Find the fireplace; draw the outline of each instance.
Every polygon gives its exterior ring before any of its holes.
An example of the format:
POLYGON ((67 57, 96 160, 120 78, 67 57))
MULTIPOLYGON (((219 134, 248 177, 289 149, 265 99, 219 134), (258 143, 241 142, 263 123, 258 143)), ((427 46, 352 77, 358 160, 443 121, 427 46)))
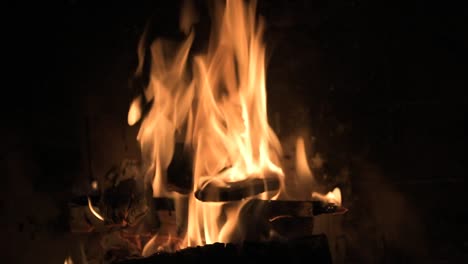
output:
MULTIPOLYGON (((318 190, 291 192, 301 197, 274 199, 283 186, 280 172, 259 173, 260 179, 243 179, 244 174, 235 174, 243 180, 229 183, 212 181, 194 187, 194 151, 187 151, 184 137, 178 134, 166 173, 166 189, 183 197, 192 195, 201 206, 223 202, 225 208, 248 199, 238 213, 256 224, 237 221, 237 231, 212 227, 209 232, 191 232, 194 242, 183 246, 188 223, 181 220, 192 207, 180 197, 153 192, 154 171, 148 170, 151 158, 143 154, 137 137, 142 124, 157 103, 136 101, 142 116, 131 127, 128 123, 130 105, 147 90, 150 79, 152 42, 169 40, 174 46, 163 44, 164 58, 171 60, 194 28, 195 32, 188 56, 186 82, 203 79, 194 76, 193 61, 195 56, 208 54, 212 11, 205 1, 193 0, 195 18, 192 26, 180 27, 180 14, 185 1, 142 1, 101 7, 78 0, 32 7, 18 6, 9 10, 7 59, 12 72, 5 99, 6 117, 2 131, 5 146, 1 161, 8 177, 2 185, 2 234, 7 263, 79 263, 99 259, 119 262, 195 260, 200 257, 225 255, 242 261, 255 260, 266 252, 340 263, 377 263, 427 260, 436 263, 466 260, 464 188, 465 117, 464 68, 458 64, 463 48, 461 37, 464 31, 457 8, 449 5, 380 3, 373 1, 258 1, 255 15, 264 18, 265 76, 267 120, 282 148, 282 153, 268 159, 290 180, 292 175, 312 173, 318 190), (336 195, 339 188, 342 204, 323 202, 336 195), (143 184, 133 178, 141 175, 151 182, 143 184), (136 74, 140 58, 144 58, 141 75, 136 74), (220 230, 229 236, 212 236, 220 230), (139 45, 145 48, 144 54, 138 54, 139 45)), ((301 177, 286 184, 291 189, 306 185, 301 177)), ((201 220, 195 226, 206 228, 201 220)), ((226 211, 220 219, 228 219, 226 211)))
MULTIPOLYGON (((214 2, 210 4, 209 20, 199 15, 192 1, 184 1, 180 9, 179 29, 168 37, 156 35, 152 40, 151 23, 144 32, 137 47, 138 62, 133 80, 133 97, 128 110, 127 122, 129 126, 138 126, 137 139, 141 153, 140 159, 123 161, 104 175, 92 180, 90 192, 71 202, 71 231, 78 233, 96 233, 101 251, 95 259, 84 251, 89 261, 112 262, 138 258, 148 258, 166 253, 174 257, 192 252, 194 247, 202 247, 201 252, 210 251, 219 254, 248 257, 242 253, 251 252, 251 257, 255 256, 255 248, 264 248, 257 253, 271 255, 276 252, 286 252, 290 257, 309 258, 326 263, 332 262, 326 236, 313 235, 314 218, 323 214, 345 214, 347 209, 342 206, 342 195, 340 187, 326 184, 316 171, 321 169, 320 156, 311 168, 303 135, 291 136, 293 154, 283 154, 284 146, 271 124, 267 103, 265 52, 265 19, 258 14, 256 1, 238 1, 214 2), (200 28, 207 40, 196 37, 200 28), (203 28, 209 28, 208 34, 203 33, 203 28)), ((276 130, 281 130, 280 116, 276 116, 276 130)))

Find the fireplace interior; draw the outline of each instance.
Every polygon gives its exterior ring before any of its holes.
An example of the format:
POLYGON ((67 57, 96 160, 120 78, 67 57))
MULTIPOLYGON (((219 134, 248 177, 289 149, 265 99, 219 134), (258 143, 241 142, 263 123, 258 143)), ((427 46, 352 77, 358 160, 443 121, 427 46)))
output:
MULTIPOLYGON (((210 243, 180 249, 176 246, 181 238, 174 235, 187 229, 186 223, 180 223, 175 199, 155 196, 134 178, 141 173, 141 151, 137 138, 139 126, 128 126, 127 119, 130 104, 148 80, 134 77, 138 62, 137 50, 142 34, 147 33, 148 43, 158 37, 180 39, 178 24, 182 1, 129 1, 101 5, 75 0, 34 6, 24 3, 10 4, 6 18, 6 58, 11 72, 5 81, 2 163, 6 176, 2 185, 2 231, 3 259, 9 263, 137 263, 198 262, 202 259, 233 259, 254 264, 270 256, 288 256, 291 262, 313 261, 320 263, 450 263, 468 260, 467 212, 463 197, 466 185, 465 166, 467 85, 463 56, 466 42, 464 9, 445 4, 356 1, 257 0, 257 12, 265 18, 266 72, 268 120, 283 146, 284 172, 294 171, 298 148, 303 147, 315 181, 323 194, 339 187, 342 203, 338 205, 312 199, 276 200, 251 199, 241 211, 238 224, 246 234, 233 241, 210 243), (142 249, 152 238, 160 244, 160 250, 141 256, 142 249), (102 220, 89 209, 95 208, 102 220), (299 136, 303 145, 296 143, 299 136)), ((177 144, 168 171, 170 189, 183 195, 194 191, 194 197, 203 203, 226 202, 227 207, 263 192, 279 189, 280 185, 275 174, 263 181, 248 180, 221 188, 213 182, 193 191, 191 158, 177 144)), ((193 49, 202 51, 209 34, 207 0, 194 2, 199 12, 193 49)))

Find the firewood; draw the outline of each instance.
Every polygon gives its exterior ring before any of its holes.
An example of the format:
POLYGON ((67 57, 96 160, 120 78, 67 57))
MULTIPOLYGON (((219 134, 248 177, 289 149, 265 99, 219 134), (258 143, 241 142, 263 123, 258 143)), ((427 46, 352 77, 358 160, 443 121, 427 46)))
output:
MULTIPOLYGON (((243 207, 248 208, 254 208, 251 210, 262 211, 262 214, 271 218, 280 216, 303 217, 313 217, 322 214, 340 214, 345 213, 347 209, 336 204, 313 200, 309 201, 281 200, 270 200, 252 199, 243 207)), ((170 211, 175 211, 175 205, 172 198, 154 197, 151 202, 155 211, 161 210, 170 211)), ((72 199, 72 204, 80 206, 87 206, 87 196, 79 196, 72 199)), ((99 196, 91 196, 93 201, 99 201, 99 196)))
POLYGON ((314 223, 314 218, 321 214, 345 213, 346 209, 340 206, 326 203, 322 201, 294 201, 268 200, 252 199, 244 205, 240 212, 238 224, 245 234, 248 239, 257 240, 271 237, 271 231, 274 231, 279 237, 286 238, 292 238, 303 235, 308 233, 312 234, 314 223))
POLYGON ((164 252, 160 252, 145 258, 141 258, 129 259, 121 262, 118 264, 145 264, 156 263, 160 264, 169 263, 199 263, 209 260, 216 260, 220 261, 225 260, 235 261, 241 263, 260 263, 268 261, 271 258, 287 257, 288 263, 302 263, 309 261, 316 263, 325 264, 332 263, 331 253, 329 249, 327 237, 322 234, 282 241, 256 242, 245 242, 241 244, 231 244, 217 243, 209 245, 188 248, 172 253, 164 252))
POLYGON ((222 183, 215 178, 214 178, 200 188, 195 192, 195 196, 198 200, 206 202, 217 202, 238 201, 266 192, 277 192, 280 187, 280 181, 278 176, 274 174, 270 174, 263 178, 248 178, 242 181, 230 182, 223 181, 222 183))
POLYGON ((313 200, 311 201, 280 200, 268 200, 252 199, 250 202, 252 207, 256 208, 256 210, 262 210, 263 214, 268 217, 273 218, 281 216, 302 217, 313 217, 322 214, 338 214, 346 212, 346 209, 336 204, 313 200))

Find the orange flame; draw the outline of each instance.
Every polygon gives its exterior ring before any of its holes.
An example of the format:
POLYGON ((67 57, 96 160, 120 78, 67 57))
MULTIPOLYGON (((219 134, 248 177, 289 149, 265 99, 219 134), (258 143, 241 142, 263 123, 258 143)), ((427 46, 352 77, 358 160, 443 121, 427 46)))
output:
POLYGON ((73 260, 72 260, 71 256, 67 256, 64 261, 64 264, 73 264, 73 260))
POLYGON ((306 154, 305 149, 305 145, 304 140, 302 137, 298 137, 296 143, 296 170, 298 177, 305 178, 307 178, 304 180, 313 180, 313 175, 308 163, 306 154))
MULTIPOLYGON (((191 26, 197 18, 190 5, 185 6, 181 22, 181 29, 187 36, 179 46, 166 40, 158 39, 151 45, 152 60, 149 84, 144 95, 146 101, 153 101, 152 106, 142 120, 137 139, 140 143, 143 156, 149 159, 149 168, 154 197, 171 197, 175 199, 188 199, 187 232, 182 247, 232 241, 241 208, 246 201, 224 203, 220 202, 202 202, 194 198, 192 192, 188 197, 168 190, 166 184, 166 172, 174 153, 174 146, 177 141, 183 141, 186 148, 194 154, 193 167, 193 191, 210 181, 229 183, 242 181, 249 178, 263 179, 268 174, 274 174, 279 177, 283 188, 284 174, 280 164, 280 158, 282 151, 279 140, 268 123, 267 112, 265 78, 265 47, 262 40, 264 28, 263 20, 256 17, 256 3, 252 0, 248 5, 241 0, 216 1, 208 52, 193 57, 191 72, 188 59, 195 32, 191 26)), ((307 164, 303 143, 299 140, 298 145, 301 152, 297 166, 299 178, 304 178, 306 183, 312 184, 313 176, 307 164)), ((128 115, 128 124, 132 125, 142 118, 142 98, 138 97, 131 104, 128 115)), ((280 193, 272 194, 265 192, 256 198, 277 199, 280 193)), ((145 255, 152 251, 148 248, 156 242, 156 236, 145 247, 145 255)), ((141 60, 136 74, 141 74, 141 60)), ((143 54, 140 45, 139 58, 143 54)))
POLYGON ((315 192, 312 193, 312 198, 313 198, 324 201, 324 202, 328 203, 337 204, 335 205, 341 206, 342 204, 342 199, 341 190, 337 187, 332 190, 334 191, 329 192, 325 195, 315 192))

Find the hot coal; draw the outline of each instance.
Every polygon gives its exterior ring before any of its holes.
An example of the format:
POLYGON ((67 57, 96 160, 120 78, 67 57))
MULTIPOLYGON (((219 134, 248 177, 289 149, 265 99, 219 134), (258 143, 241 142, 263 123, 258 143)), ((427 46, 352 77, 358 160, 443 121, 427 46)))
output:
POLYGON ((309 262, 324 264, 332 263, 327 237, 324 235, 316 235, 284 241, 254 242, 245 242, 242 244, 228 244, 218 243, 203 246, 187 248, 174 253, 160 252, 145 258, 129 259, 118 263, 121 264, 182 263, 204 263, 208 260, 224 261, 225 260, 243 263, 260 263, 268 261, 275 258, 287 258, 288 264, 309 262))

